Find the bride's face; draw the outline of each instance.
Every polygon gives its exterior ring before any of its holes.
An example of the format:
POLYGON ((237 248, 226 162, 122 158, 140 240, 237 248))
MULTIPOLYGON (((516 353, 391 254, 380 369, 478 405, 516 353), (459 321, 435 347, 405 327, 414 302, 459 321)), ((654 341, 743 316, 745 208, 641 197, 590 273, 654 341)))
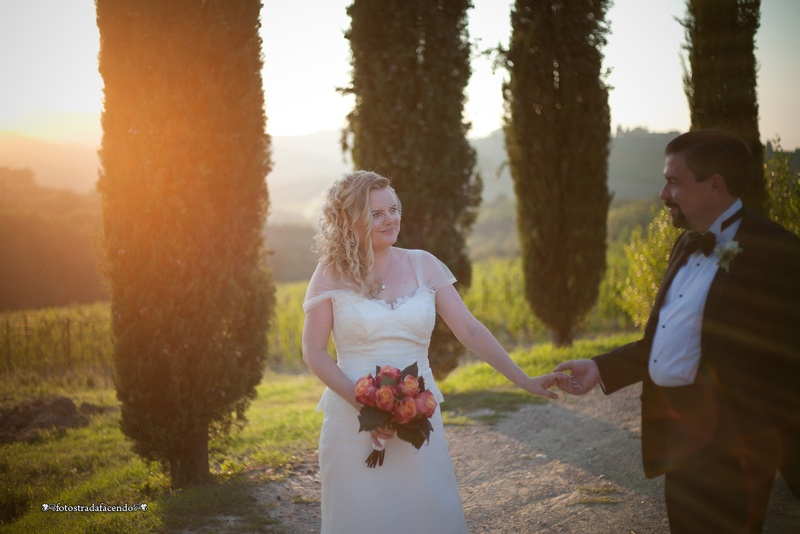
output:
POLYGON ((373 246, 373 250, 379 250, 393 245, 396 241, 399 233, 401 222, 401 206, 399 200, 391 189, 387 188, 372 190, 370 193, 370 210, 372 218, 372 222, 370 230, 370 235, 373 246))

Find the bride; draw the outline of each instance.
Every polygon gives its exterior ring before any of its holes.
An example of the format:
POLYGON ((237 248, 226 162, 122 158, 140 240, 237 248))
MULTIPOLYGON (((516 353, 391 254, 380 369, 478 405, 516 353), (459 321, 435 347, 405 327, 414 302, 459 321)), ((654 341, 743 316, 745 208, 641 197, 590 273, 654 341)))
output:
POLYGON ((311 279, 304 302, 303 357, 310 370, 327 386, 318 407, 324 414, 319 444, 319 458, 322 481, 322 533, 413 532, 468 533, 438 406, 431 420, 433 427, 428 443, 417 450, 410 444, 394 438, 394 430, 385 427, 369 432, 359 432, 358 412, 362 405, 356 400, 355 383, 361 377, 375 372, 376 366, 391 365, 401 369, 413 363, 438 402, 444 400, 432 376, 427 352, 436 312, 443 318, 460 342, 518 386, 536 395, 557 398, 548 388, 561 384, 568 376, 554 373, 532 378, 518 367, 484 325, 469 312, 453 285, 455 279, 448 268, 428 252, 394 247, 400 228, 402 206, 388 179, 373 172, 357 171, 333 183, 326 196, 316 240, 320 261, 311 279), (384 450, 385 462, 372 470, 364 460, 373 449, 384 450), (331 333, 337 350, 335 360, 326 352, 331 333))

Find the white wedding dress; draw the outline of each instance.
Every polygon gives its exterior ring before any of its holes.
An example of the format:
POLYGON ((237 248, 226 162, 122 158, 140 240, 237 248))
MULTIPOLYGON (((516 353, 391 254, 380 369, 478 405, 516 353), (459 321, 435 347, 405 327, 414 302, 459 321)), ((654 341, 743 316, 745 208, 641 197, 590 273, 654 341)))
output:
MULTIPOLYGON (((364 463, 372 448, 369 432, 359 432, 358 411, 331 390, 326 389, 319 404, 324 416, 319 445, 319 459, 322 482, 322 533, 339 534, 376 533, 468 533, 439 408, 431 420, 433 427, 429 442, 417 450, 411 444, 396 438, 387 441, 384 464, 371 469, 364 463)), ((349 289, 330 289, 307 294, 304 306, 306 311, 327 299, 331 299, 334 317, 333 335, 339 368, 354 381, 367 374, 375 376, 376 366, 393 365, 401 369, 416 362, 426 385, 441 403, 442 396, 433 379, 428 359, 428 349, 435 318, 435 290, 454 281, 452 275, 431 255, 422 251, 395 249, 414 265, 418 288, 415 292, 391 304, 379 299, 371 300, 349 289)))

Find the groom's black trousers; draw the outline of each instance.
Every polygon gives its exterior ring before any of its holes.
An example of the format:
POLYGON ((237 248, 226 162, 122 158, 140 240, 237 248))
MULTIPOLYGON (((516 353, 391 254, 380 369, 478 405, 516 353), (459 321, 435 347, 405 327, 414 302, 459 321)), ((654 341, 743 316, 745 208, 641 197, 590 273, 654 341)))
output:
POLYGON ((744 455, 735 454, 724 455, 706 452, 683 460, 677 468, 665 474, 665 498, 671 534, 730 533, 758 533, 762 531, 771 489, 777 471, 775 461, 765 456, 747 459, 744 455))

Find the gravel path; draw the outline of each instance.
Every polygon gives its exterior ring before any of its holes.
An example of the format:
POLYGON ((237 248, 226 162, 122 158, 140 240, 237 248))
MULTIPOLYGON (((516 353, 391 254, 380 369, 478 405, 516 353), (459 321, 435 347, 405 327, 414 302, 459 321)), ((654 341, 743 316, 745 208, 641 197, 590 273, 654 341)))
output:
MULTIPOLYGON (((639 405, 639 391, 633 386, 606 398, 598 389, 582 397, 563 396, 559 401, 527 405, 496 423, 462 427, 447 426, 446 431, 469 527, 472 533, 669 533, 662 493, 662 477, 648 481, 641 471, 639 405)), ((287 533, 315 533, 320 529, 320 484, 316 456, 311 455, 287 481, 264 485, 256 496, 271 516, 281 521, 287 533)), ((800 531, 800 503, 794 500, 782 480, 778 479, 774 488, 765 534, 787 534, 800 531)))

